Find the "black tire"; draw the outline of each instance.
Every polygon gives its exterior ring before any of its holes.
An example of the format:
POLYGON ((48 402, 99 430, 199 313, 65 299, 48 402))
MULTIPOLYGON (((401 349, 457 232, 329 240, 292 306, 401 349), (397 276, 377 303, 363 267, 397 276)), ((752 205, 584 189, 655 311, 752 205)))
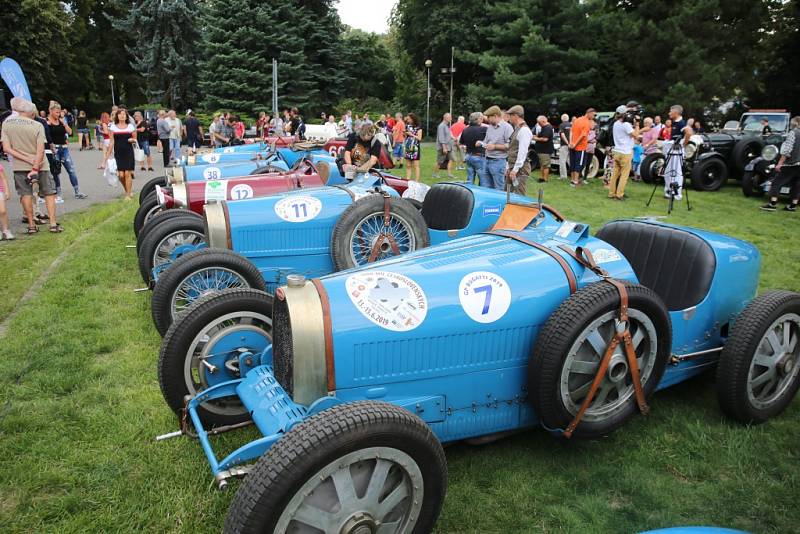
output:
POLYGON ((765 338, 768 330, 772 330, 774 323, 784 316, 792 314, 800 319, 800 294, 787 291, 771 291, 757 297, 750 302, 736 319, 717 366, 716 389, 721 409, 728 416, 744 424, 761 423, 780 414, 792 401, 800 386, 800 324, 794 323, 790 335, 794 332, 795 344, 793 352, 777 359, 788 360, 791 367, 788 371, 779 367, 776 371, 776 377, 786 381, 783 386, 780 379, 775 387, 776 391, 770 393, 765 389, 773 386, 767 383, 761 392, 774 397, 763 402, 756 402, 748 395, 750 375, 755 368, 753 361, 756 357, 756 353, 762 344, 771 345, 765 338))
POLYGON ((137 238, 136 249, 138 254, 141 244, 141 243, 149 231, 164 221, 178 217, 194 217, 203 220, 202 216, 194 212, 188 210, 175 208, 157 212, 149 219, 139 231, 137 238))
MULTIPOLYGON (((262 291, 266 291, 266 285, 263 277, 257 267, 244 257, 232 251, 225 249, 202 249, 182 256, 170 266, 159 279, 153 290, 151 301, 151 313, 154 324, 159 333, 163 336, 176 318, 172 303, 174 295, 184 280, 196 273, 214 268, 232 271, 238 278, 243 288, 250 288, 262 291)), ((209 291, 202 296, 218 293, 209 291)))
POLYGON ((172 234, 184 231, 199 235, 205 241, 204 226, 204 220, 193 217, 182 217, 180 218, 175 218, 165 221, 152 229, 142 241, 138 254, 138 262, 140 273, 144 282, 150 285, 152 270, 155 264, 155 255, 160 242, 172 234))
POLYGON ((159 204, 155 192, 153 192, 144 199, 138 208, 134 217, 133 226, 134 233, 137 238, 144 225, 148 222, 153 215, 163 210, 159 204))
MULTIPOLYGON (((357 227, 364 218, 376 215, 383 216, 384 210, 384 196, 377 194, 372 194, 355 201, 344 211, 335 224, 332 236, 331 251, 335 270, 338 271, 358 266, 351 253, 351 239, 357 227)), ((412 250, 417 250, 429 246, 429 235, 426 223, 421 214, 413 205, 405 200, 393 197, 390 202, 390 214, 395 221, 400 221, 403 226, 414 238, 412 250)), ((392 256, 391 251, 387 251, 378 258, 384 258, 392 256)))
POLYGON ((284 169, 273 165, 262 166, 258 167, 249 173, 250 176, 256 175, 260 175, 270 173, 284 173, 288 172, 284 169))
POLYGON ((665 156, 659 152, 646 155, 642 161, 640 168, 640 174, 644 183, 653 184, 662 181, 662 177, 658 175, 657 169, 653 166, 658 163, 658 160, 661 160, 661 165, 663 166, 665 160, 665 156))
POLYGON ((720 158, 714 157, 696 162, 693 167, 691 173, 691 178, 692 186, 695 190, 702 191, 717 191, 728 181, 728 171, 726 163, 720 158))
POLYGON ((155 192, 155 187, 158 185, 165 187, 166 185, 166 176, 160 176, 150 180, 144 184, 139 194, 139 203, 142 204, 145 198, 149 196, 150 194, 155 192))
POLYGON ((753 137, 748 137, 739 140, 734 146, 731 155, 732 161, 735 169, 740 172, 744 172, 746 166, 754 158, 759 156, 764 145, 763 140, 753 137))
MULTIPOLYGON (((598 318, 611 314, 615 318, 619 308, 619 294, 616 288, 605 282, 599 282, 581 289, 562 303, 551 316, 540 332, 533 350, 528 372, 528 386, 535 410, 547 428, 565 429, 572 420, 585 395, 574 400, 575 406, 572 410, 564 404, 561 388, 562 372, 570 350, 587 328, 598 318)), ((659 383, 671 351, 671 327, 668 312, 663 302, 652 290, 637 284, 625 283, 629 297, 629 314, 633 323, 634 315, 641 314, 651 322, 657 338, 653 348, 651 338, 646 338, 650 349, 655 349, 655 355, 649 373, 642 369, 644 394, 649 397, 659 383)), ((609 434, 621 426, 639 410, 630 385, 622 393, 631 396, 608 414, 590 420, 589 411, 572 435, 582 438, 595 438, 609 434)), ((598 364, 603 354, 595 354, 595 359, 598 364)), ((589 383, 595 376, 586 374, 589 383)), ((611 335, 604 342, 611 342, 611 335)))
POLYGON ((600 171, 600 160, 596 154, 591 154, 589 164, 585 168, 585 173, 584 177, 587 179, 591 179, 596 178, 600 171))
MULTIPOLYGON (((250 289, 231 290, 206 297, 195 303, 186 314, 181 315, 168 329, 162 342, 158 362, 158 379, 162 394, 169 407, 178 414, 184 408, 184 396, 196 394, 199 384, 189 384, 185 375, 185 366, 188 359, 192 358, 191 347, 199 334, 206 331, 214 321, 233 313, 252 313, 270 319, 270 336, 273 298, 267 293, 250 289)), ((201 405, 197 411, 202 421, 211 425, 223 425, 239 423, 249 419, 249 415, 237 399, 225 400, 226 413, 221 413, 206 405, 201 405)), ((195 373, 204 372, 195 368, 195 373)))
POLYGON ((762 174, 752 171, 746 171, 742 177, 741 186, 744 197, 763 197, 764 192, 761 186, 765 180, 762 174))
POLYGON ((280 516, 297 492, 318 473, 326 467, 357 451, 378 447, 400 452, 410 457, 423 477, 423 495, 416 524, 405 532, 424 534, 431 532, 440 513, 447 489, 447 468, 446 459, 440 443, 427 425, 409 411, 391 404, 375 401, 360 401, 335 406, 307 419, 295 426, 273 445, 259 460, 240 486, 229 509, 224 528, 225 534, 250 534, 275 531, 280 516))
POLYGON ((416 209, 421 212, 423 207, 423 203, 420 201, 416 199, 411 198, 407 198, 403 200, 405 200, 411 204, 416 209))

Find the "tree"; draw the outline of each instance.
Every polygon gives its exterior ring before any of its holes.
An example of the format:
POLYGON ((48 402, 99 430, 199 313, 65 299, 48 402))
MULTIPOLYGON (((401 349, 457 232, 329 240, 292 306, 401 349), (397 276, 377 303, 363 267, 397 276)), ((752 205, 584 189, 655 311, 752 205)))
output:
POLYGON ((349 98, 362 99, 369 97, 373 97, 383 101, 388 101, 393 97, 395 89, 395 77, 393 71, 391 52, 387 44, 387 38, 373 33, 367 33, 360 30, 349 29, 345 31, 342 38, 341 53, 339 61, 340 69, 338 76, 343 79, 346 86, 346 92, 349 98))
POLYGON ((763 38, 761 50, 764 60, 760 68, 756 67, 755 77, 762 82, 761 90, 752 95, 752 101, 760 106, 772 108, 789 108, 795 115, 800 113, 800 53, 800 2, 796 0, 772 2, 771 17, 766 26, 767 31, 761 32, 763 38))
POLYGON ((173 108, 185 108, 194 103, 196 99, 197 61, 200 37, 196 24, 197 3, 193 0, 144 0, 133 5, 124 17, 110 17, 116 30, 136 36, 136 42, 125 47, 130 57, 130 66, 145 79, 147 96, 150 101, 161 102, 173 108))

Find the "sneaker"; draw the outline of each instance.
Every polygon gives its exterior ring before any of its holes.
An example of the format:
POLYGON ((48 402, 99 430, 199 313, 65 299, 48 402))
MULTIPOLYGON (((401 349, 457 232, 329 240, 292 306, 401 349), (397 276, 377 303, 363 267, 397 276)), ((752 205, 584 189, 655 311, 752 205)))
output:
POLYGON ((55 204, 63 204, 64 202, 63 198, 59 195, 60 196, 56 196, 55 204))
POLYGON ((768 211, 776 211, 777 209, 777 205, 772 203, 768 203, 760 207, 761 210, 768 211))
POLYGON ((797 210, 797 204, 789 204, 784 207, 783 211, 792 212, 796 212, 797 210))
POLYGON ((2 231, 2 240, 6 240, 10 241, 15 239, 15 236, 9 230, 6 230, 2 231))
POLYGON ((75 198, 81 200, 79 199, 84 199, 88 198, 88 195, 80 192, 79 192, 75 194, 75 198))

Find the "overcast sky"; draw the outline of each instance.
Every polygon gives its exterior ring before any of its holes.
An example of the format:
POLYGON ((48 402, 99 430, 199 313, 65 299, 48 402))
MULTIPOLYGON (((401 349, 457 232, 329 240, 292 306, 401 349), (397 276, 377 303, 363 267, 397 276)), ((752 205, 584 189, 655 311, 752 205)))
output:
POLYGON ((379 33, 386 33, 388 30, 388 21, 392 8, 396 4, 396 0, 338 0, 338 12, 343 23, 349 26, 370 32, 379 33))

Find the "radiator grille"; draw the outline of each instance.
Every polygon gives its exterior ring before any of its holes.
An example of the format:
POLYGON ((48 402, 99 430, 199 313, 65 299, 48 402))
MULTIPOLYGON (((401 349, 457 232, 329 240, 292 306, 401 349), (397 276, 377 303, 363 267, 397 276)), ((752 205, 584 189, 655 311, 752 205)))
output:
POLYGON ((288 306, 286 300, 275 298, 273 308, 273 366, 275 377, 279 383, 290 396, 293 394, 293 353, 292 334, 288 306))

